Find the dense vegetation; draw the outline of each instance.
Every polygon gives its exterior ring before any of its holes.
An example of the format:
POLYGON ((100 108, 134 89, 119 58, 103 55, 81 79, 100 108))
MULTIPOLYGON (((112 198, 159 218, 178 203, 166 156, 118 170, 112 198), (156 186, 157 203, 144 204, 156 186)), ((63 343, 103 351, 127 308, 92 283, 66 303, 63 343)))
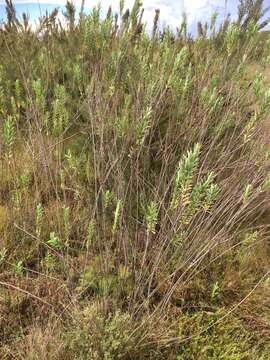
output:
POLYGON ((7 0, 7 21, 0 28, 0 301, 0 359, 87 359, 91 360, 138 359, 211 360, 270 359, 270 249, 269 245, 270 175, 269 129, 270 91, 263 75, 270 63, 270 42, 258 32, 265 26, 262 1, 240 1, 238 22, 231 22, 228 17, 218 28, 215 13, 210 24, 198 24, 198 36, 195 41, 188 34, 185 18, 177 31, 159 30, 157 10, 151 34, 144 28, 141 3, 136 0, 132 11, 125 11, 122 0, 118 16, 109 11, 104 19, 98 6, 88 16, 82 10, 77 21, 74 6, 67 2, 64 24, 59 22, 57 10, 41 19, 39 25, 32 29, 26 15, 19 22, 12 4, 7 0))

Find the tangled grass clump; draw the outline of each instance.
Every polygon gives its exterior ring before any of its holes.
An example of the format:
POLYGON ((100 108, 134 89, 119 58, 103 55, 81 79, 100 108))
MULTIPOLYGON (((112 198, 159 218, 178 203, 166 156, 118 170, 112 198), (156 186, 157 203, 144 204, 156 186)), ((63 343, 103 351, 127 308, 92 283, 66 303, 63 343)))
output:
POLYGON ((67 2, 64 25, 59 20, 57 10, 43 17, 33 30, 26 15, 18 21, 12 2, 6 0, 7 20, 0 28, 0 231, 0 348, 4 359, 202 359, 267 359, 269 355, 269 194, 269 144, 263 138, 270 108, 270 94, 263 73, 270 59, 269 41, 259 41, 264 14, 262 1, 240 1, 238 21, 232 23, 227 18, 218 29, 214 15, 210 28, 199 23, 197 39, 188 37, 186 18, 176 33, 169 29, 159 30, 157 10, 151 35, 146 31, 141 2, 136 0, 131 11, 126 11, 122 0, 118 16, 110 10, 104 19, 98 6, 87 16, 82 9, 78 21, 73 3, 67 2), (255 60, 262 71, 249 74, 255 60), (239 348, 231 332, 238 333, 242 341, 239 348))

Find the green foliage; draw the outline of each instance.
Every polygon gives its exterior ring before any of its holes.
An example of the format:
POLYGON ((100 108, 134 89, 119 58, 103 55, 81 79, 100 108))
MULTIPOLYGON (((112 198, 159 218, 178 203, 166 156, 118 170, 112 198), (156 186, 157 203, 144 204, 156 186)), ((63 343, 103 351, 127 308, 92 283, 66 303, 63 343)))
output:
POLYGON ((263 83, 263 77, 261 73, 257 74, 255 78, 253 83, 253 87, 254 93, 257 99, 258 101, 262 95, 262 93, 263 87, 262 89, 263 83))
POLYGON ((56 232, 50 232, 50 236, 48 240, 47 239, 47 244, 54 248, 58 248, 60 245, 60 238, 54 233, 56 232))
POLYGON ((24 271, 23 261, 21 260, 19 261, 15 264, 13 266, 13 271, 17 274, 21 275, 25 272, 24 271))
POLYGON ((238 360, 246 358, 252 355, 252 351, 250 348, 252 341, 249 335, 239 320, 232 318, 227 318, 223 320, 222 316, 226 314, 221 310, 215 313, 211 312, 200 312, 193 314, 183 315, 179 322, 180 352, 176 360, 195 359, 206 360, 223 359, 238 360))
POLYGON ((147 231, 149 233, 155 234, 156 230, 155 231, 158 220, 158 205, 156 202, 152 201, 151 201, 147 207, 145 216, 147 231))
POLYGON ((28 187, 30 183, 30 176, 29 171, 25 171, 22 175, 20 175, 19 179, 20 185, 24 188, 28 188, 28 187))
POLYGON ((209 312, 203 311, 193 314, 189 313, 182 316, 179 323, 180 345, 180 354, 177 359, 229 359, 236 360, 254 358, 265 359, 268 355, 269 348, 257 347, 256 343, 259 339, 259 334, 251 333, 247 332, 246 324, 241 320, 232 315, 227 314, 223 308, 215 312, 209 312))
POLYGON ((133 283, 131 275, 130 270, 121 264, 117 272, 112 262, 106 264, 107 271, 104 267, 102 263, 102 257, 97 256, 91 260, 91 264, 86 267, 84 272, 80 276, 78 287, 75 289, 78 293, 86 295, 93 295, 98 298, 104 298, 102 297, 112 296, 116 299, 124 294, 129 295, 133 288, 133 283))
POLYGON ((251 184, 247 184, 244 190, 243 195, 243 203, 246 204, 249 200, 249 199, 252 194, 252 186, 251 184))
POLYGON ((109 46, 109 41, 111 36, 112 26, 112 16, 107 17, 105 21, 101 21, 101 9, 100 4, 92 9, 91 15, 85 16, 83 21, 84 33, 84 42, 87 49, 90 55, 97 58, 99 56, 101 56, 104 51, 108 50, 109 46))
POLYGON ((115 195, 112 191, 108 190, 106 190, 103 195, 104 207, 106 209, 112 204, 115 199, 115 195))
POLYGON ((234 50, 239 39, 241 34, 241 32, 239 28, 236 24, 232 24, 229 28, 226 34, 225 44, 228 56, 231 56, 233 51, 234 50))
POLYGON ((202 206, 205 212, 209 212, 211 208, 215 202, 220 191, 220 189, 218 185, 216 184, 211 184, 209 188, 207 189, 206 194, 205 200, 202 206))
POLYGON ((203 209, 205 213, 210 212, 211 208, 215 202, 219 193, 220 189, 217 184, 213 183, 215 176, 213 172, 209 172, 204 178, 193 187, 191 194, 190 201, 187 205, 185 213, 185 221, 188 222, 191 218, 194 215, 201 209, 203 209))
POLYGON ((187 47, 183 47, 177 55, 174 64, 173 69, 173 73, 176 77, 180 73, 181 76, 181 70, 182 72, 185 67, 185 66, 188 56, 188 51, 187 47))
POLYGON ((34 98, 36 109, 38 116, 44 122, 42 123, 41 121, 41 127, 44 127, 48 134, 49 128, 49 113, 46 109, 46 95, 44 87, 40 79, 32 81, 32 86, 34 94, 34 98))
POLYGON ((218 282, 215 282, 213 285, 211 293, 211 300, 214 301, 215 301, 219 294, 220 290, 220 288, 218 282))
POLYGON ((67 109, 67 103, 68 99, 65 87, 62 85, 57 85, 55 88, 55 98, 53 102, 53 113, 52 117, 53 121, 53 131, 56 136, 61 134, 66 128, 68 126, 69 120, 69 113, 67 109))
POLYGON ((201 95, 203 104, 206 109, 210 111, 209 112, 210 114, 214 112, 214 111, 218 111, 221 107, 224 101, 223 97, 218 95, 217 88, 215 85, 213 88, 209 90, 207 87, 204 88, 201 95))
POLYGON ((100 5, 85 13, 82 8, 78 17, 73 3, 68 2, 64 13, 65 25, 59 18, 59 9, 45 15, 32 29, 26 15, 18 19, 11 1, 6 2, 8 20, 0 26, 0 118, 1 125, 0 158, 0 230, 1 296, 0 347, 4 357, 49 359, 154 359, 241 359, 254 344, 254 360, 267 353, 270 332, 267 301, 269 283, 262 280, 269 270, 267 243, 269 239, 269 147, 267 135, 270 104, 267 68, 270 56, 269 34, 260 32, 265 16, 262 0, 240 2, 238 20, 232 21, 228 18, 218 27, 216 13, 209 24, 198 24, 198 38, 189 38, 186 15, 176 32, 168 27, 161 29, 159 22, 160 12, 156 11, 151 35, 144 23, 143 5, 137 0, 129 11, 121 0, 119 14, 109 8, 106 15, 100 5), (240 320, 222 316, 250 293, 235 313, 240 320), (255 345, 258 331, 262 337, 260 345, 255 345), (233 333, 242 344, 238 349, 233 333), (178 334, 177 321, 183 333, 178 334))
POLYGON ((54 270, 56 267, 56 259, 49 251, 44 258, 42 264, 47 271, 54 270))
POLYGON ((148 108, 143 116, 139 121, 136 130, 136 139, 137 145, 141 145, 140 146, 144 143, 145 138, 150 127, 152 109, 150 108, 148 108))
POLYGON ((116 232, 117 228, 117 227, 119 223, 122 207, 122 200, 117 200, 116 208, 115 209, 114 213, 114 217, 112 229, 112 233, 114 234, 116 232))
POLYGON ((135 338, 130 336, 133 330, 132 325, 132 320, 129 314, 118 311, 114 314, 110 314, 105 318, 98 311, 97 306, 93 305, 84 308, 76 314, 77 321, 80 321, 80 327, 78 327, 75 321, 74 326, 67 334, 67 342, 69 350, 79 359, 97 359, 111 360, 127 358, 129 354, 134 353, 136 343, 135 338))
POLYGON ((174 182, 174 186, 172 195, 171 206, 174 210, 178 206, 180 201, 182 201, 184 205, 188 205, 190 203, 190 199, 194 177, 196 173, 198 166, 200 151, 201 147, 200 144, 195 144, 193 149, 188 151, 186 155, 179 161, 174 182))

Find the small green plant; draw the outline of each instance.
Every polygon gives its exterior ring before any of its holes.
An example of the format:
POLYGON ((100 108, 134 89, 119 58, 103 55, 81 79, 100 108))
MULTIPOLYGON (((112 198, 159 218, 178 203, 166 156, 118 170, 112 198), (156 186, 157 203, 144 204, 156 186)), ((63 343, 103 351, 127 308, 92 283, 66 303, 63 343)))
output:
POLYGON ((179 76, 183 70, 185 66, 188 56, 188 48, 186 47, 182 47, 182 48, 178 54, 177 55, 175 59, 173 70, 172 72, 174 76, 179 76))
POLYGON ((218 196, 220 192, 220 189, 218 185, 216 184, 211 184, 209 188, 207 189, 206 194, 205 200, 202 206, 204 211, 207 213, 209 213, 218 196))
POLYGON ((214 301, 216 300, 219 295, 220 291, 219 283, 217 282, 215 282, 212 287, 211 294, 211 300, 214 301))
POLYGON ((43 204, 39 203, 36 208, 36 236, 39 238, 41 235, 41 229, 43 220, 44 212, 43 204))
POLYGON ((56 260, 55 258, 51 252, 47 252, 46 256, 44 257, 43 262, 42 261, 44 267, 48 270, 54 270, 56 265, 56 260))
POLYGON ((68 348, 71 353, 82 358, 87 354, 94 354, 93 359, 98 359, 111 360, 125 358, 132 354, 139 355, 139 352, 135 354, 136 336, 131 336, 133 329, 131 316, 127 313, 120 312, 119 310, 106 316, 98 310, 98 306, 94 305, 86 307, 79 312, 78 311, 74 317, 76 320, 67 335, 67 340, 68 348), (81 325, 78 327, 78 322, 81 325))
POLYGON ((193 314, 192 313, 181 316, 179 323, 180 353, 176 360, 239 360, 250 357, 250 348, 252 341, 244 326, 240 320, 232 318, 226 318, 222 321, 219 319, 225 314, 225 310, 221 309, 216 312, 209 312, 199 311, 193 314))
POLYGON ((172 209, 176 209, 181 200, 185 206, 190 203, 191 192, 195 174, 197 170, 198 166, 200 151, 201 147, 200 144, 195 144, 193 149, 188 152, 180 161, 178 165, 174 182, 174 186, 172 196, 171 205, 172 209))
POLYGON ((82 73, 81 69, 80 64, 76 63, 75 65, 74 63, 73 69, 74 77, 79 85, 80 84, 82 83, 82 73))
POLYGON ((158 205, 155 201, 151 201, 147 207, 145 217, 146 225, 148 234, 149 233, 155 234, 156 230, 155 231, 158 220, 158 205))
POLYGON ((114 219, 112 228, 112 232, 114 235, 116 231, 119 223, 120 215, 122 208, 122 201, 120 200, 118 200, 116 206, 114 213, 114 219))
POLYGON ((259 233, 258 231, 255 231, 251 232, 247 232, 244 236, 243 244, 248 246, 254 244, 255 244, 259 237, 259 233))
POLYGON ((250 142, 252 138, 257 125, 259 121, 259 116, 257 112, 256 111, 250 120, 247 124, 244 130, 244 142, 246 143, 250 142))
POLYGON ((56 232, 50 232, 50 236, 48 241, 47 239, 47 244, 54 248, 58 248, 60 245, 60 240, 59 236, 54 233, 56 232))
POLYGON ((115 199, 115 195, 112 191, 108 189, 109 190, 107 190, 103 193, 103 197, 104 207, 106 209, 112 204, 115 199))
POLYGON ((239 28, 236 24, 231 24, 226 34, 225 44, 228 56, 231 56, 241 35, 241 32, 239 28))
POLYGON ((43 121, 43 125, 41 122, 41 124, 45 129, 48 134, 49 128, 49 113, 46 109, 46 95, 44 87, 41 81, 41 79, 39 79, 37 80, 32 81, 32 88, 34 93, 35 99, 36 110, 37 110, 39 118, 40 118, 40 116, 43 121))
POLYGON ((13 271, 17 274, 21 275, 25 272, 24 271, 23 261, 21 260, 19 261, 15 264, 13 266, 13 271))
POLYGON ((245 188, 242 196, 242 200, 244 204, 247 204, 252 194, 252 186, 251 184, 247 184, 245 188))
POLYGON ((210 114, 220 109, 222 105, 224 100, 223 97, 218 94, 218 92, 217 85, 216 87, 215 85, 210 88, 206 87, 203 88, 201 95, 201 99, 204 106, 206 110, 208 110, 210 114))
POLYGON ((75 189, 74 195, 74 199, 78 201, 79 200, 81 199, 81 191, 79 189, 75 189))
POLYGON ((21 188, 27 189, 30 183, 30 175, 29 171, 25 171, 22 175, 20 175, 19 179, 20 185, 23 187, 21 188))
POLYGON ((123 140, 125 135, 127 135, 130 124, 130 118, 129 111, 130 113, 130 108, 132 105, 132 98, 130 94, 126 94, 124 98, 124 103, 123 108, 121 113, 117 119, 115 126, 117 135, 119 138, 123 140))
POLYGON ((172 239, 172 246, 174 250, 178 250, 182 248, 185 238, 185 233, 180 231, 181 232, 177 232, 172 239))
POLYGON ((65 153, 64 157, 68 164, 71 170, 72 169, 76 174, 77 170, 77 166, 76 159, 75 159, 73 154, 72 153, 71 149, 67 149, 66 153, 65 153))
POLYGON ((141 146, 143 144, 147 134, 148 130, 150 127, 151 117, 152 111, 151 107, 149 107, 138 123, 136 130, 136 143, 141 146))
POLYGON ((215 176, 213 172, 209 172, 206 176, 205 178, 204 178, 194 186, 192 191, 190 204, 188 204, 187 212, 189 216, 191 216, 195 215, 197 211, 201 208, 202 208, 206 211, 210 208, 215 199, 214 189, 216 189, 216 185, 212 190, 213 183, 215 176))
POLYGON ((67 109, 67 104, 68 98, 65 87, 62 85, 57 85, 55 89, 55 98, 53 102, 53 113, 52 117, 53 121, 53 132, 55 136, 57 136, 61 134, 65 129, 68 125, 69 121, 69 113, 67 109))
POLYGON ((13 208, 15 211, 19 212, 21 207, 22 201, 22 192, 18 189, 14 189, 11 193, 11 197, 13 208))
POLYGON ((116 357, 120 358, 124 356, 129 353, 132 349, 132 338, 128 335, 130 335, 130 331, 131 319, 129 314, 122 313, 118 311, 113 315, 112 313, 109 318, 105 320, 105 324, 104 335, 101 341, 101 345, 102 351, 104 355, 104 360, 111 360, 116 357))

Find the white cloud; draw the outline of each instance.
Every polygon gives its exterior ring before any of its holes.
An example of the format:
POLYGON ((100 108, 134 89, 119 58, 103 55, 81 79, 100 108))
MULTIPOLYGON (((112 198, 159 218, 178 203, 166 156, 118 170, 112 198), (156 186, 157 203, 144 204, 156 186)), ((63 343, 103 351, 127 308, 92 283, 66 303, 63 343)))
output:
MULTIPOLYGON (((160 8, 160 23, 161 25, 165 24, 175 28, 177 26, 181 23, 182 15, 184 11, 187 13, 189 23, 193 24, 200 20, 204 21, 208 20, 213 12, 218 9, 220 13, 224 12, 224 8, 225 0, 143 0, 144 14, 144 19, 148 24, 151 27, 153 19, 155 13, 155 9, 160 8)), ((101 2, 102 9, 106 11, 111 4, 113 9, 116 12, 119 8, 119 0, 85 0, 85 8, 91 8, 101 2)), ((65 5, 66 0, 13 0, 14 4, 28 4, 33 3, 42 4, 65 5)), ((134 0, 125 0, 125 7, 131 8, 133 6, 134 0)), ((81 5, 81 0, 73 0, 74 4, 80 7, 81 5)), ((0 4, 4 4, 4 0, 0 0, 0 4)), ((230 4, 232 4, 232 0, 228 0, 230 4)), ((235 0, 233 0, 234 4, 236 4, 235 0)), ((232 7, 236 8, 236 5, 232 7)))
POLYGON ((192 23, 199 21, 204 21, 209 20, 209 19, 214 12, 217 11, 220 15, 224 15, 225 9, 225 0, 218 0, 220 1, 212 0, 185 0, 185 9, 187 13, 188 16, 188 20, 192 23))

